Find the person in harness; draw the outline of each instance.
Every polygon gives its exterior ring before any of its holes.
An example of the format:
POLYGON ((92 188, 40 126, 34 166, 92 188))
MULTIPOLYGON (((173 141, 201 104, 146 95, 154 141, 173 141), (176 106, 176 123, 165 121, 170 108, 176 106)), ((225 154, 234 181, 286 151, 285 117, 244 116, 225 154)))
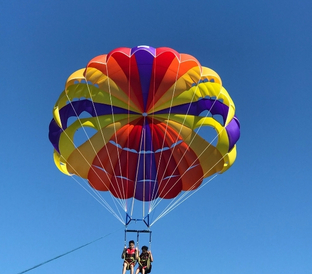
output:
POLYGON ((139 257, 138 258, 139 267, 137 269, 135 274, 140 274, 138 273, 146 274, 151 272, 152 266, 151 262, 153 262, 153 257, 151 251, 148 251, 148 247, 146 246, 142 246, 142 251, 139 257))
POLYGON ((124 259, 122 274, 125 274, 127 270, 130 270, 130 274, 134 274, 134 267, 138 259, 139 255, 138 249, 136 247, 135 249, 135 244, 133 240, 129 241, 129 246, 127 249, 126 245, 122 253, 121 258, 124 259))

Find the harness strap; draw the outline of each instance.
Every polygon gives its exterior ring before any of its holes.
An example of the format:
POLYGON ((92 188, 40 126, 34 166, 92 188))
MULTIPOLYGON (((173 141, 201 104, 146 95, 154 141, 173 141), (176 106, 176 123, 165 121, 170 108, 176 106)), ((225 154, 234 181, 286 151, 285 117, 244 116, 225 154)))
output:
POLYGON ((128 251, 128 249, 123 253, 124 261, 125 262, 128 264, 136 263, 137 261, 135 257, 136 257, 136 251, 137 253, 136 249, 134 254, 130 254, 126 251, 128 251))
MULTIPOLYGON (((150 256, 148 256, 147 260, 144 260, 144 262, 147 261, 146 268, 150 268, 151 263, 150 260, 150 256)), ((142 262, 141 264, 141 259, 139 256, 138 262, 141 267, 143 267, 142 262)))

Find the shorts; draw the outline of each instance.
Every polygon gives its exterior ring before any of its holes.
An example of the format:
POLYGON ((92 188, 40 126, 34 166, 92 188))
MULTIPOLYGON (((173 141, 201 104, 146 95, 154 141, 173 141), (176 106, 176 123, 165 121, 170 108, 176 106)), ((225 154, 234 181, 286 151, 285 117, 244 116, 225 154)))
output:
POLYGON ((133 267, 136 265, 136 261, 131 261, 133 260, 129 261, 126 260, 123 262, 127 263, 127 268, 125 269, 130 270, 130 266, 134 266, 133 267))

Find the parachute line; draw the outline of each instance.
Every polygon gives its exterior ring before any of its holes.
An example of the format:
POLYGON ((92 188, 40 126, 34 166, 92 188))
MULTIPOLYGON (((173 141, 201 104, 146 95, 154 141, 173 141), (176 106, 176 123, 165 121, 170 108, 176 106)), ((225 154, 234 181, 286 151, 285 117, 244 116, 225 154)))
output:
POLYGON ((90 195, 97 201, 108 211, 117 219, 123 224, 124 224, 124 221, 122 220, 122 216, 119 210, 119 206, 118 208, 116 204, 116 199, 112 199, 116 209, 116 211, 112 208, 108 202, 93 188, 89 186, 88 188, 86 187, 81 183, 73 176, 72 175, 72 179, 73 179, 90 195), (92 192, 89 191, 91 190, 92 192))
MULTIPOLYGON (((178 66, 178 68, 176 73, 175 78, 173 90, 171 97, 171 99, 170 106, 172 106, 175 93, 176 89, 177 81, 179 73, 181 63, 179 61, 178 66)), ((171 108, 170 108, 168 114, 166 124, 165 131, 162 143, 162 147, 164 147, 167 134, 167 132, 169 124, 169 119, 171 112, 171 108)), ((155 176, 157 179, 158 175, 160 166, 161 160, 162 162, 163 151, 163 149, 160 154, 158 168, 157 166, 156 176, 155 176)), ((152 201, 151 204, 151 208, 153 208, 154 201, 152 201)), ((167 170, 168 166, 169 161, 168 161, 166 167, 167 170)), ((155 190, 156 185, 155 183, 153 193, 155 190)), ((162 178, 158 181, 162 181, 164 179, 162 178)), ((159 193, 159 197, 161 194, 163 193, 159 193)), ((170 159, 172 155, 171 153, 170 157, 170 159)), ((149 210, 152 211, 152 209, 149 210)), ((176 142, 178 141, 177 139, 176 142)), ((166 185, 165 186, 166 188, 166 185)), ((158 198, 157 199, 158 201, 158 198)))
MULTIPOLYGON (((211 144, 210 143, 214 141, 220 134, 220 132, 218 132, 218 133, 205 149, 198 155, 198 158, 206 151, 211 144)), ((186 116, 189 112, 190 108, 190 103, 188 108, 179 132, 177 136, 179 136, 181 132, 183 126, 186 120, 186 116)), ((153 200, 152 208, 151 210, 157 206, 160 202, 163 199, 161 198, 157 198, 154 202, 153 200)), ((177 163, 175 168, 172 172, 172 174, 175 172, 178 167, 178 166, 182 160, 182 159, 186 153, 187 150, 186 149, 184 153, 181 158, 180 156, 180 161, 177 163)), ((168 194, 173 187, 177 184, 178 180, 176 182, 172 184, 172 185, 167 191, 164 195, 168 194)), ((206 115, 210 115, 211 110, 215 103, 215 100, 214 102, 210 108, 207 112, 206 115)), ((190 142, 188 146, 189 148, 193 142, 195 138, 195 135, 190 142)), ((192 97, 191 102, 193 102, 194 98, 196 93, 194 92, 192 97)), ((203 120, 198 129, 198 130, 202 127, 203 123, 203 120)), ((174 152, 174 150, 170 155, 170 159, 171 159, 174 152)), ((198 183, 198 179, 193 185, 193 187, 198 183)), ((186 170, 182 175, 181 173, 181 177, 188 171, 186 170)), ((189 165, 192 166, 196 163, 194 162, 189 165)), ((215 166, 218 164, 216 162, 215 164, 209 171, 215 166)), ((221 86, 219 92, 218 97, 221 92, 221 86)), ((198 86, 196 86, 196 88, 197 90, 198 86)), ((169 115, 168 113, 168 117, 169 119, 169 115)), ((222 127, 222 131, 224 130, 222 127)), ((164 178, 160 179, 163 180, 164 178)), ((175 149, 174 147, 173 150, 175 149)), ((223 157, 222 160, 224 157, 223 155, 223 157)))
MULTIPOLYGON (((76 148, 79 153, 82 157, 88 164, 90 168, 90 169, 94 170, 94 171, 96 175, 106 188, 107 188, 107 186, 102 179, 95 170, 91 163, 89 163, 85 156, 81 152, 75 145, 71 139, 66 132, 66 129, 63 131, 68 138, 76 148)), ((90 145, 94 152, 97 152, 96 151, 87 133, 82 125, 82 123, 74 107, 71 102, 69 97, 67 95, 68 100, 69 100, 77 119, 81 125, 85 134, 88 138, 88 143, 89 141, 90 145)), ((117 202, 121 203, 121 207, 124 207, 124 203, 123 205, 121 200, 117 202)), ((102 163, 101 162, 97 153, 96 154, 98 159, 100 163, 102 163)), ((105 142, 105 138, 104 138, 102 130, 100 130, 104 139, 104 143, 105 142)), ((75 171, 77 175, 79 172, 75 171)), ((91 91, 88 88, 89 92, 91 91)), ((101 167, 104 169, 104 166, 101 167)), ((93 104, 94 110, 95 108, 93 104)), ((90 181, 89 183, 92 185, 90 181)), ((114 187, 112 188, 116 191, 114 188, 114 187)), ((91 92, 90 95, 91 97, 91 92)), ((109 159, 110 161, 110 156, 109 159)), ((110 195, 112 195, 111 193, 110 195)), ((108 154, 109 156, 109 153, 108 154)))
MULTIPOLYGON (((109 69, 107 65, 106 66, 107 73, 108 85, 109 97, 111 109, 112 117, 113 122, 114 132, 116 132, 116 128, 114 111, 112 99, 111 87, 110 82, 111 80, 109 74, 109 69)), ((120 196, 123 197, 124 200, 126 196, 124 186, 123 188, 124 182, 123 178, 122 180, 121 189, 120 191, 120 184, 117 184, 120 196)), ((118 158, 119 173, 122 174, 121 167, 120 157, 119 156, 118 150, 116 147, 117 160, 118 158)), ((112 165, 112 161, 110 161, 114 175, 115 176, 116 176, 114 166, 112 165)), ((117 135, 118 134, 114 134, 115 139, 115 143, 118 144, 117 135)), ((108 157, 110 157, 109 153, 107 153, 108 157)), ((107 150, 109 149, 105 146, 107 150)))

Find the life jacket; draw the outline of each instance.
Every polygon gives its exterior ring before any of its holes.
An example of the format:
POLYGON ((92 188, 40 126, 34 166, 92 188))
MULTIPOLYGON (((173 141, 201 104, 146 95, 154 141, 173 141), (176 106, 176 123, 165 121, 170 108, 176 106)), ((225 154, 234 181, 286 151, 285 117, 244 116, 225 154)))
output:
POLYGON ((135 262, 136 261, 135 256, 136 250, 135 248, 133 249, 128 248, 126 251, 125 255, 125 259, 124 257, 125 261, 127 261, 129 263, 135 262))
MULTIPOLYGON (((148 270, 152 269, 151 268, 151 263, 149 253, 143 253, 139 256, 139 260, 138 260, 141 267, 144 268, 144 267, 148 270)), ((145 273, 147 273, 151 272, 149 271, 147 272, 145 273)))

